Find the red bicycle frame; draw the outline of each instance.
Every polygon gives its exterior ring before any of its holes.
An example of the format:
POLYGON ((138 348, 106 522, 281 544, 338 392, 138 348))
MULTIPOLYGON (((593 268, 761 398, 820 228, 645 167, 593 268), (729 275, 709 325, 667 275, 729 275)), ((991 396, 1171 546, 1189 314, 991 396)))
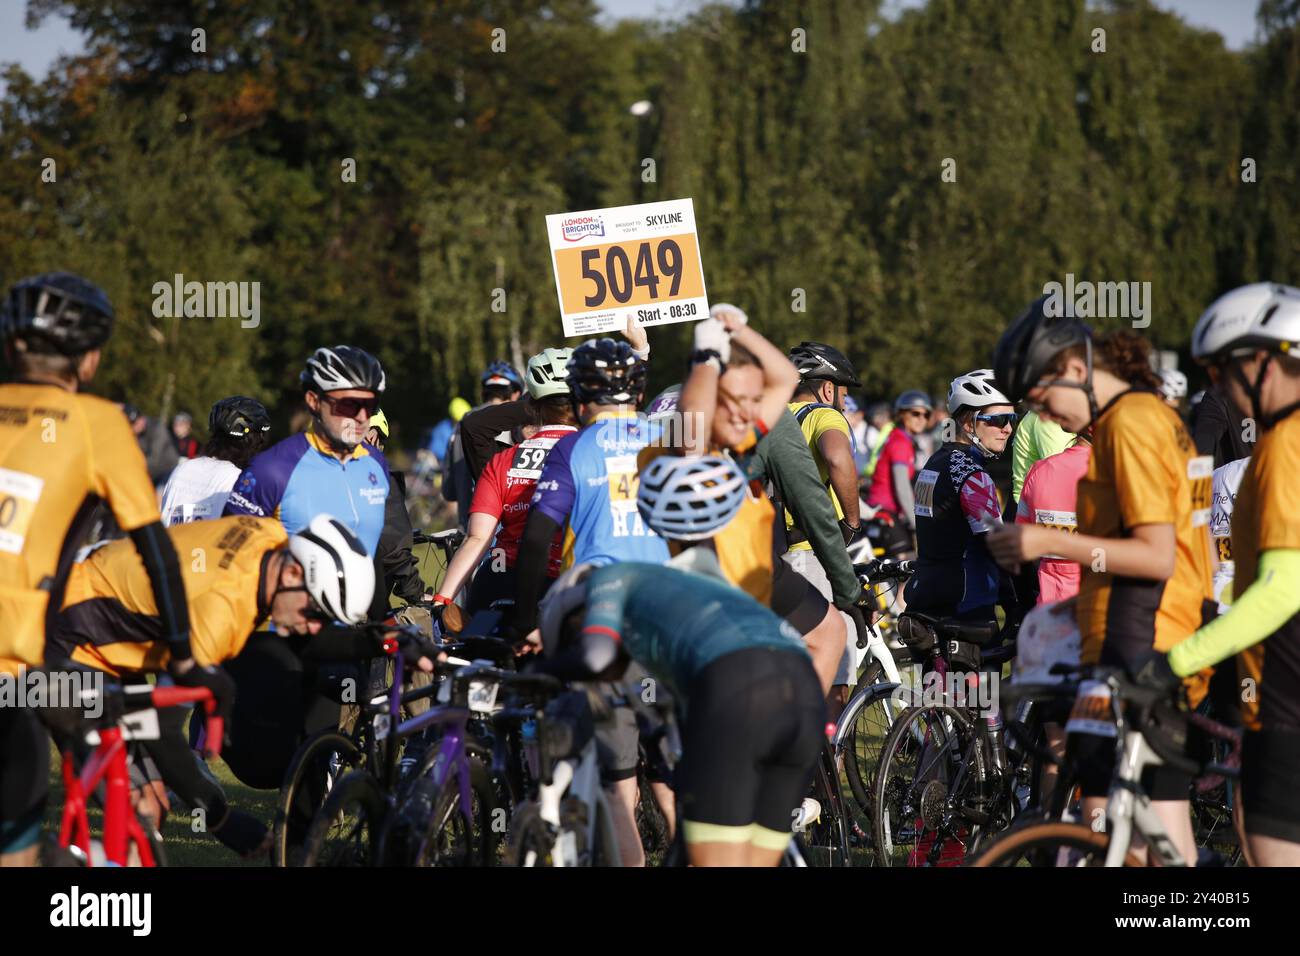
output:
MULTIPOLYGON (((154 867, 156 863, 150 844, 130 803, 130 787, 126 743, 120 723, 98 729, 99 743, 79 774, 75 773, 73 756, 70 750, 64 750, 62 771, 65 795, 59 839, 59 847, 66 848, 74 844, 81 850, 88 865, 92 865, 89 821, 87 811, 87 798, 104 780, 106 791, 104 804, 103 847, 108 866, 126 866, 129 844, 135 844, 142 867, 154 867)), ((189 703, 202 703, 205 709, 209 750, 217 757, 224 732, 223 719, 215 714, 215 705, 210 689, 167 686, 152 688, 148 699, 152 708, 161 709, 189 703)))

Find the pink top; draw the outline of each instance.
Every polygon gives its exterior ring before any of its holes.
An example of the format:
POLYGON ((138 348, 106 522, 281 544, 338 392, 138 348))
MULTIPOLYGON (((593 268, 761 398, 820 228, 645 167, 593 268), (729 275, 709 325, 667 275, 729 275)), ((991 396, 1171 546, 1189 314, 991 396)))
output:
POLYGON ((916 468, 916 447, 911 437, 904 427, 899 424, 889 433, 877 461, 866 499, 869 506, 882 508, 894 516, 899 516, 900 507, 895 494, 893 480, 893 466, 897 463, 907 466, 909 486, 915 478, 916 468))
MULTIPOLYGON (((1033 465, 1025 478, 1018 505, 1016 523, 1032 523, 1077 533, 1076 501, 1078 483, 1088 469, 1091 446, 1086 443, 1078 443, 1057 454, 1040 460, 1033 465)), ((1046 555, 1039 564, 1040 603, 1050 603, 1075 596, 1079 592, 1081 573, 1078 563, 1046 555)))

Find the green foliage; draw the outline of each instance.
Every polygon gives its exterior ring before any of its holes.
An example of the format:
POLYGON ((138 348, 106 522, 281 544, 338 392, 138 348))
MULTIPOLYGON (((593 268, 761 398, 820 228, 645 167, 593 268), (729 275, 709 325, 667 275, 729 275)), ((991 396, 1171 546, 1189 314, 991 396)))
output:
MULTIPOLYGON (((598 23, 592 0, 387 0, 207 3, 196 0, 31 0, 28 19, 63 15, 87 35, 87 50, 38 83, 11 69, 0 108, 0 282, 55 267, 83 271, 107 287, 123 316, 97 387, 153 411, 187 406, 201 422, 208 404, 227 393, 252 392, 287 414, 297 399, 297 373, 311 348, 346 341, 377 351, 391 373, 386 406, 404 441, 441 417, 451 395, 475 397, 477 370, 497 355, 518 361, 561 338, 543 216, 549 213, 688 196, 695 200, 710 299, 737 302, 780 345, 818 337, 847 348, 877 396, 919 385, 940 393, 952 375, 985 362, 998 331, 1050 280, 1151 281, 1153 339, 1177 349, 1204 305, 1225 288, 1264 277, 1298 281, 1300 3, 1263 0, 1259 45, 1242 54, 1143 0, 936 0, 887 20, 877 0, 761 0, 706 6, 681 23, 598 23), (151 286, 181 272, 189 279, 261 283, 262 325, 246 331, 236 321, 154 318, 151 286), (55 160, 58 183, 41 183, 41 160, 55 160), (627 106, 646 98, 655 108, 634 118, 627 106), (1243 182, 1244 159, 1254 160, 1258 181, 1243 182), (643 159, 655 160, 655 180, 642 181, 643 159), (193 29, 203 29, 206 50, 194 50, 193 29)), ((653 390, 677 379, 690 328, 656 330, 653 390)))

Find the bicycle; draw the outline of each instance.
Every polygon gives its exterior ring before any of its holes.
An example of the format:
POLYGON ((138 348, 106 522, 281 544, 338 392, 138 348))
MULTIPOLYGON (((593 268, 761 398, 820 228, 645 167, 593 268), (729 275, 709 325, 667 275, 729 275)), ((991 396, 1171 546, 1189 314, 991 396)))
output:
POLYGON ((534 674, 533 680, 547 680, 553 697, 537 715, 536 738, 532 744, 540 771, 535 798, 520 804, 511 821, 507 862, 522 867, 621 866, 621 861, 609 803, 601 782, 595 740, 594 720, 588 690, 566 690, 557 680, 534 674))
MULTIPOLYGON (((931 692, 927 687, 919 704, 904 711, 893 725, 883 747, 874 787, 871 811, 873 846, 878 864, 885 866, 956 865, 980 840, 1009 826, 1024 808, 1018 784, 1029 774, 1023 760, 1010 761, 999 714, 991 727, 977 706, 943 692, 937 705, 926 701, 931 692)), ((933 647, 919 647, 936 666, 934 672, 942 678, 952 672, 964 674, 965 687, 978 671, 998 668, 1015 654, 1014 639, 986 651, 979 649, 993 638, 992 626, 947 619, 934 619, 908 611, 906 615, 930 631, 933 647)))
MULTIPOLYGON (((1170 707, 1168 694, 1133 684, 1112 668, 1057 665, 1053 673, 1077 673, 1081 680, 1047 689, 1047 693, 1070 696, 1076 694, 1082 681, 1096 681, 1110 693, 1105 706, 1114 722, 1117 762, 1106 810, 1105 831, 1099 832, 1083 822, 1046 822, 1017 828, 991 842, 971 860, 971 866, 1146 866, 1146 860, 1131 848, 1135 831, 1162 866, 1186 866, 1190 864, 1173 844, 1140 782, 1146 768, 1168 765, 1197 777, 1212 775, 1235 779, 1239 774, 1236 757, 1240 734, 1196 714, 1180 714, 1170 707), (1204 759, 1191 759, 1182 753, 1186 735, 1193 735, 1209 756, 1204 759), (1225 761, 1207 745, 1219 740, 1232 746, 1225 761)), ((1096 719, 1097 714, 1077 703, 1075 713, 1096 719)))
POLYGON ((71 746, 62 747, 62 770, 64 801, 57 847, 69 851, 81 865, 97 866, 96 843, 102 848, 104 862, 110 866, 127 866, 131 847, 143 867, 166 866, 161 835, 151 827, 147 829, 130 803, 130 775, 128 767, 128 750, 132 741, 159 739, 160 731, 156 710, 199 703, 205 709, 208 746, 214 756, 219 756, 225 721, 217 713, 211 689, 173 686, 129 685, 106 685, 101 691, 82 692, 80 706, 82 710, 102 706, 102 716, 91 720, 81 736, 94 750, 77 773, 71 746), (87 800, 104 783, 102 842, 92 840, 88 816, 87 800))
MULTIPOLYGON (((387 639, 384 650, 394 656, 395 681, 381 703, 368 702, 363 709, 377 740, 390 741, 382 749, 382 767, 366 765, 343 774, 333 785, 308 830, 302 861, 303 866, 456 865, 490 865, 495 861, 494 792, 479 746, 467 736, 467 726, 475 713, 491 713, 501 675, 518 676, 480 665, 440 662, 434 669, 445 680, 424 687, 402 692, 402 658, 397 652, 399 640, 387 639), (401 776, 397 744, 433 726, 440 729, 439 743, 425 754, 416 773, 401 776), (443 692, 447 701, 417 716, 402 720, 401 706, 443 692)), ((442 645, 447 652, 462 650, 462 645, 442 645)))

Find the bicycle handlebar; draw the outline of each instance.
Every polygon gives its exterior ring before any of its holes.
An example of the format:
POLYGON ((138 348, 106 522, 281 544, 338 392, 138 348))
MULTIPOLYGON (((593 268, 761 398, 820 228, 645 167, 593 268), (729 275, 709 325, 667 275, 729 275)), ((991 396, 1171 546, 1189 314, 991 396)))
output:
POLYGON ((149 687, 147 694, 134 691, 130 688, 120 688, 125 710, 163 709, 190 704, 201 704, 205 713, 207 749, 215 758, 220 756, 224 734, 224 718, 218 714, 216 702, 211 689, 204 687, 183 687, 175 685, 149 687))

